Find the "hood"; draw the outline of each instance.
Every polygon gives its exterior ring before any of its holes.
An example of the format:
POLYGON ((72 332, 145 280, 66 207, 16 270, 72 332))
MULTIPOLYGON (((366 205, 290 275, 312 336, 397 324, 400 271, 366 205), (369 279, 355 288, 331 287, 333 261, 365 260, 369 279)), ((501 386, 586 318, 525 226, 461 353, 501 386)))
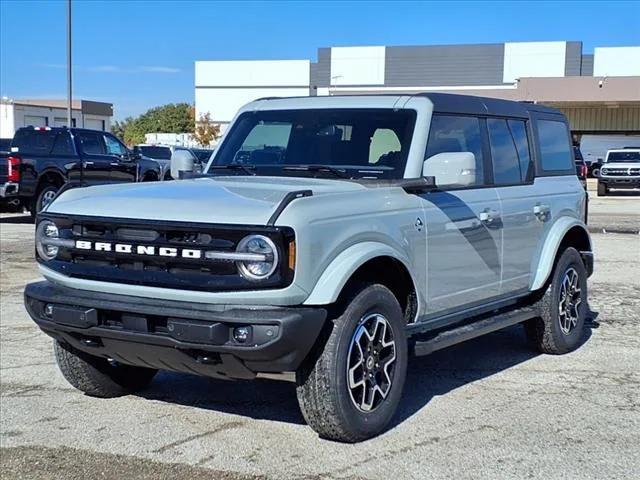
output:
POLYGON ((349 181, 325 179, 280 177, 215 177, 176 181, 110 185, 70 189, 63 193, 47 207, 47 212, 60 214, 104 217, 211 223, 257 225, 265 225, 287 193, 300 190, 312 190, 314 196, 366 189, 362 185, 349 181))

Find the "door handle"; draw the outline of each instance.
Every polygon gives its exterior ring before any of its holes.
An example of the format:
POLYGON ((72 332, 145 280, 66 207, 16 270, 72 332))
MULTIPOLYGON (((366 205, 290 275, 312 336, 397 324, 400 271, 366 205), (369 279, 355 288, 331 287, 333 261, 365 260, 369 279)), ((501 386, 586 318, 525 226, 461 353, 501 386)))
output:
POLYGON ((84 163, 83 161, 83 166, 94 165, 94 162, 92 161, 85 161, 84 163))
POLYGON ((117 166, 120 164, 117 162, 111 162, 110 165, 113 166, 117 166))
POLYGON ((490 224, 500 219, 499 212, 493 209, 487 208, 486 209, 480 212, 478 217, 481 222, 486 224, 490 224))
POLYGON ((547 205, 541 204, 536 204, 533 209, 533 212, 536 217, 541 221, 546 221, 551 208, 547 205))

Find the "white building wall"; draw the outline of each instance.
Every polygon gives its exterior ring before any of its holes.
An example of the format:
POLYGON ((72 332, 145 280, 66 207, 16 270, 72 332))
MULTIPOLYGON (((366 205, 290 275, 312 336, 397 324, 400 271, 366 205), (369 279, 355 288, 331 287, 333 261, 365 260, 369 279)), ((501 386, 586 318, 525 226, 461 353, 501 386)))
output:
POLYGON ((565 73, 566 49, 566 42, 522 42, 520 43, 505 43, 503 79, 504 83, 514 83, 518 78, 529 77, 563 77, 565 73))
MULTIPOLYGON (((640 45, 633 47, 598 47, 594 49, 594 67, 593 76, 640 76, 640 45)), ((636 28, 640 28, 638 26, 636 21, 636 28)))
POLYGON ((15 130, 14 113, 14 106, 11 104, 0 103, 0 138, 12 138, 14 134, 15 130))
POLYGON ((223 125, 231 121, 240 107, 254 100, 264 97, 308 96, 310 84, 310 60, 279 60, 277 61, 199 61, 195 63, 195 96, 196 118, 208 113, 214 121, 223 125))
POLYGON ((383 46, 368 46, 366 47, 335 47, 331 48, 331 85, 336 86, 359 85, 384 85, 385 79, 385 68, 386 48, 383 46))

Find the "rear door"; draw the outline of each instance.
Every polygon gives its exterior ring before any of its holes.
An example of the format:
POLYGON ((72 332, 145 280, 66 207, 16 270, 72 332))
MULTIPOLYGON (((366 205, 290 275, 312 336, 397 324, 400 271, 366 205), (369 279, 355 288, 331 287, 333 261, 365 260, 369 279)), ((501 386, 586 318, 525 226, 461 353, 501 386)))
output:
POLYGON ((427 234, 427 313, 433 317, 452 311, 456 311, 499 295, 501 276, 502 226, 500 215, 500 205, 496 191, 491 185, 491 172, 487 168, 489 153, 485 140, 484 125, 477 117, 434 114, 431 124, 425 162, 438 153, 469 152, 475 156, 475 182, 463 188, 442 186, 438 190, 421 194, 425 214, 427 234))
POLYGON ((90 185, 111 183, 111 179, 112 159, 107 155, 106 146, 102 134, 96 132, 79 130, 74 132, 77 147, 81 155, 83 171, 83 178, 85 183, 90 185))
POLYGON ((547 203, 534 184, 534 169, 526 121, 521 119, 487 118, 487 125, 491 150, 493 177, 500 203, 503 228, 502 233, 503 256, 502 263, 502 286, 501 290, 502 294, 515 293, 528 290, 532 272, 532 260, 540 243, 547 218, 545 211, 547 203))

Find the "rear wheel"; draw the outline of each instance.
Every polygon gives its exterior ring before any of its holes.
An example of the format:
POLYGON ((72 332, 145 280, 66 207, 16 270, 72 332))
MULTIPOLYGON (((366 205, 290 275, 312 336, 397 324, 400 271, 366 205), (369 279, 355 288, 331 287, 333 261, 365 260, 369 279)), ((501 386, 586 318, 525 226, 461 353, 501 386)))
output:
POLYGON ((598 181, 598 196, 606 196, 609 192, 609 190, 606 184, 602 182, 598 181))
POLYGON ((308 360, 297 373, 297 396, 305 420, 321 437, 344 442, 356 442, 375 436, 385 429, 398 407, 406 375, 408 352, 403 314, 397 299, 387 288, 381 285, 370 285, 357 290, 342 314, 332 322, 332 328, 323 350, 308 360))
POLYGON ((580 343, 583 333, 586 315, 588 311, 587 292, 587 273, 581 257, 576 249, 570 247, 565 250, 560 257, 552 274, 551 280, 544 294, 537 304, 540 309, 541 317, 525 322, 525 329, 529 340, 540 352, 550 354, 562 354, 574 350, 580 343))
POLYGON ((50 184, 45 186, 41 189, 36 198, 30 209, 30 212, 33 217, 47 207, 53 200, 57 194, 60 187, 50 184))
POLYGON ((124 395, 141 389, 147 386, 156 374, 157 370, 114 363, 102 358, 93 356, 77 350, 62 342, 54 341, 54 347, 55 357, 59 368, 66 380, 74 387, 90 396, 105 398, 110 398, 124 395))

